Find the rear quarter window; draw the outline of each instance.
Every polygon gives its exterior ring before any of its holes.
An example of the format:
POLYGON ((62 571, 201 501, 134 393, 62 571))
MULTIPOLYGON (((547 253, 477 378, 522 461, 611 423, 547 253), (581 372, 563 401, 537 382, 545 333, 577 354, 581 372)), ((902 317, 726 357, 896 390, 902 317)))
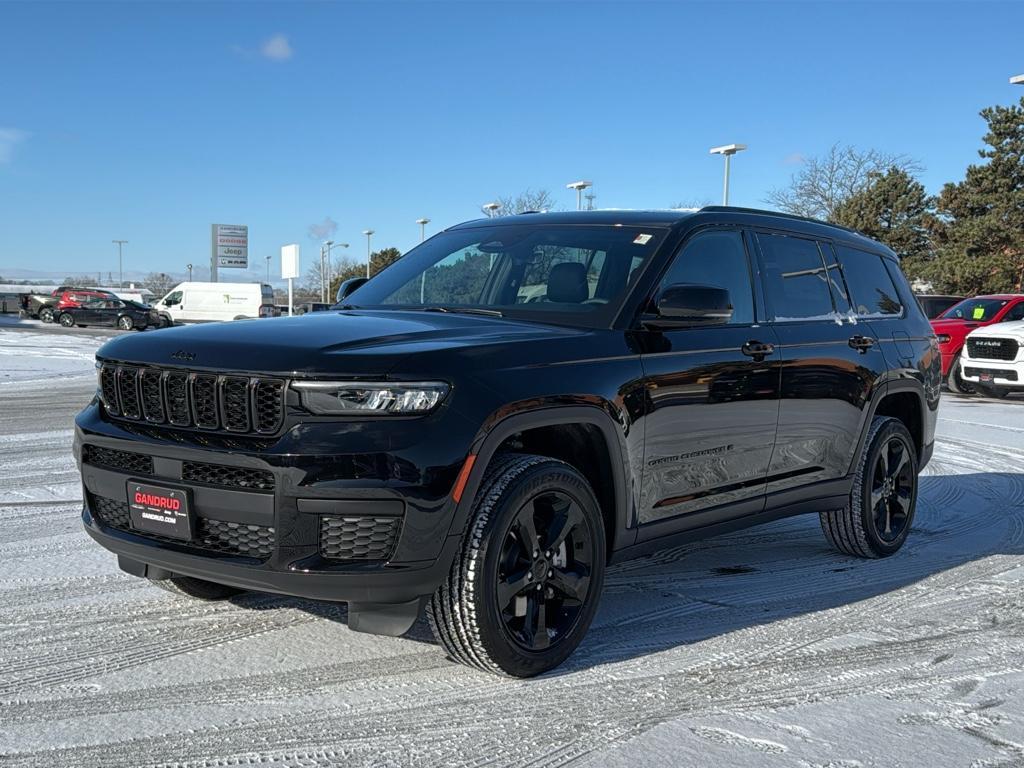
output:
POLYGON ((899 294, 881 256, 864 251, 837 244, 835 248, 847 284, 852 311, 861 317, 901 315, 903 309, 899 294))

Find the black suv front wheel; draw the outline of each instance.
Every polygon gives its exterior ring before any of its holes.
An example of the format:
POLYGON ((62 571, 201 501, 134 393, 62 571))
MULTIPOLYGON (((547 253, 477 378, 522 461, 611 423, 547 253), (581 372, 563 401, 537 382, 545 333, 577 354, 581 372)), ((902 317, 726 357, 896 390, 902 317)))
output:
POLYGON ((477 496, 465 540, 448 577, 434 595, 426 611, 436 638, 454 660, 483 670, 518 677, 536 676, 561 664, 579 645, 595 614, 603 583, 605 560, 605 533, 599 504, 587 480, 570 465, 546 457, 510 454, 499 458, 489 470, 477 496))
POLYGON ((825 535, 834 548, 846 554, 867 558, 878 558, 893 554, 901 548, 909 533, 913 519, 917 500, 918 464, 913 439, 904 424, 898 419, 887 417, 875 417, 872 422, 857 467, 849 504, 843 509, 820 513, 820 520, 825 535))

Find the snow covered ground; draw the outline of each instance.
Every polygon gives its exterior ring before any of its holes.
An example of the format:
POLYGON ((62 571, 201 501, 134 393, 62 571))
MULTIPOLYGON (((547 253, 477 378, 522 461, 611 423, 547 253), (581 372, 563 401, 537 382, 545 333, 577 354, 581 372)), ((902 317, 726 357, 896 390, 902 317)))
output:
POLYGON ((843 557, 828 550, 814 517, 797 518, 676 549, 611 569, 598 618, 582 648, 555 674, 533 681, 505 681, 448 663, 423 624, 402 640, 350 633, 344 606, 255 594, 217 605, 183 601, 117 571, 113 558, 82 534, 78 520, 80 490, 69 450, 71 418, 94 390, 91 356, 102 337, 0 330, 0 766, 280 765, 415 766, 720 766, 1022 766, 1024 754, 1024 404, 945 398, 936 457, 922 479, 916 527, 904 551, 889 560, 868 562, 843 557))

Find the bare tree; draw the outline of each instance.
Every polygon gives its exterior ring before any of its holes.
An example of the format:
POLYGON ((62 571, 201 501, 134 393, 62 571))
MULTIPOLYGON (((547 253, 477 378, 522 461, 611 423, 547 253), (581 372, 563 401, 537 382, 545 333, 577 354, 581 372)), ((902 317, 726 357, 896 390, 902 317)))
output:
MULTIPOLYGON (((329 277, 334 282, 339 275, 365 274, 365 261, 361 264, 348 257, 342 256, 333 258, 329 267, 329 277)), ((302 286, 307 293, 319 297, 321 290, 321 262, 318 253, 307 270, 302 286)))
POLYGON ((499 197, 496 201, 500 206, 494 214, 500 216, 517 214, 532 211, 547 211, 552 209, 555 203, 554 199, 548 191, 543 189, 528 189, 514 196, 499 197))
POLYGON ((177 284, 177 281, 166 273, 150 273, 142 282, 143 286, 157 296, 161 297, 167 294, 173 286, 177 284))
POLYGON ((771 190, 765 199, 766 203, 779 210, 798 215, 832 221, 840 206, 853 196, 863 191, 873 179, 895 168, 912 175, 919 174, 923 169, 919 162, 905 155, 884 153, 874 149, 862 151, 853 146, 834 144, 824 156, 805 158, 801 168, 792 176, 789 186, 771 190))

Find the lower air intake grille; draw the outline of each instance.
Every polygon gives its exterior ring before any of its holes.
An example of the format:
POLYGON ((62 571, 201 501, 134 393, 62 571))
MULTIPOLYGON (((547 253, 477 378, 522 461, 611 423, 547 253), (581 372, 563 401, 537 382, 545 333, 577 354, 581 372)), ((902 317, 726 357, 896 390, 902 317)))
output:
POLYGON ((235 488, 263 490, 273 490, 275 486, 274 475, 270 471, 185 461, 182 468, 182 477, 184 481, 235 488))
POLYGON ((397 543, 401 520, 397 517, 326 517, 321 517, 320 546, 321 554, 324 558, 334 560, 350 560, 373 561, 386 560, 391 557, 397 543))
POLYGON ((201 518, 197 518, 195 537, 190 541, 183 541, 137 531, 131 527, 129 507, 127 503, 90 493, 88 497, 91 510, 104 525, 155 540, 173 543, 198 549, 264 560, 272 554, 275 537, 275 528, 201 518))
POLYGON ((83 461, 88 464, 100 466, 133 474, 154 475, 153 459, 146 455, 113 449, 103 448, 86 444, 83 448, 83 461))

